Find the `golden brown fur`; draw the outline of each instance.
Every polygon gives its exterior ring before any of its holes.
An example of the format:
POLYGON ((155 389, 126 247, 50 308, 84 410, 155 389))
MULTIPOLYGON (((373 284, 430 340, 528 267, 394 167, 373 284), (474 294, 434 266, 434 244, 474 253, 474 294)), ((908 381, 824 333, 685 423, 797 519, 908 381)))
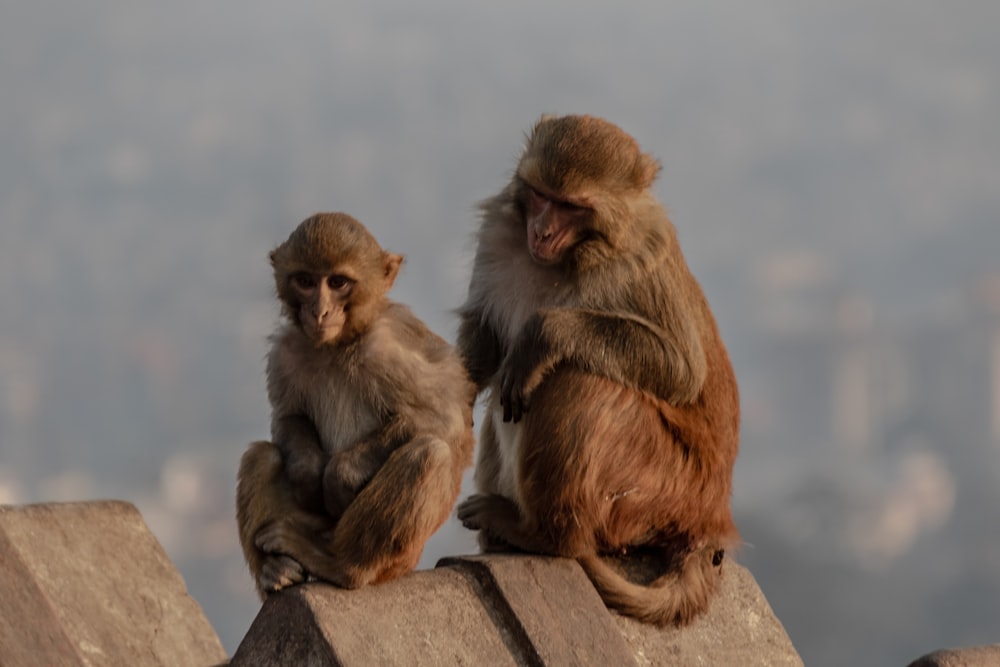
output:
POLYGON ((237 493, 237 515, 241 545, 261 596, 312 576, 348 588, 393 579, 415 568, 426 540, 446 519, 458 495, 463 469, 470 464, 473 444, 471 406, 475 391, 453 349, 429 330, 406 307, 386 299, 403 257, 383 251, 361 224, 346 214, 319 214, 306 220, 271 255, 277 289, 287 321, 273 336, 267 365, 268 393, 272 408, 272 440, 253 443, 241 460, 237 493))
POLYGON ((732 468, 737 453, 739 412, 736 381, 710 309, 683 258, 671 223, 649 189, 660 166, 626 133, 604 120, 583 116, 543 118, 532 131, 512 182, 498 195, 482 204, 482 223, 468 299, 462 309, 458 344, 474 382, 489 394, 476 471, 478 493, 459 505, 459 517, 467 527, 480 530, 480 544, 488 551, 508 548, 578 558, 608 605, 649 623, 682 625, 704 611, 718 583, 722 553, 738 539, 729 508, 732 468), (676 565, 648 586, 629 582, 602 557, 639 550, 663 552, 676 565))

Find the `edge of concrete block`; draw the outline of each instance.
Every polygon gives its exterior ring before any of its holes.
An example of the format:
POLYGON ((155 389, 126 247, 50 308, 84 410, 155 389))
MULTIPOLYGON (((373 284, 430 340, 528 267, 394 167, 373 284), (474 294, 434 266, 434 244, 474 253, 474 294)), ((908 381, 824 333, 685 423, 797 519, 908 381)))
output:
POLYGON ((0 506, 0 547, 13 565, 0 580, 6 595, 0 604, 9 634, 0 648, 0 662, 4 662, 3 653, 55 650, 63 658, 55 664, 125 664, 141 662, 211 665, 225 661, 227 656, 218 637, 197 601, 188 593, 186 583, 133 504, 118 500, 0 506), (13 598, 5 591, 30 586, 32 591, 13 598))

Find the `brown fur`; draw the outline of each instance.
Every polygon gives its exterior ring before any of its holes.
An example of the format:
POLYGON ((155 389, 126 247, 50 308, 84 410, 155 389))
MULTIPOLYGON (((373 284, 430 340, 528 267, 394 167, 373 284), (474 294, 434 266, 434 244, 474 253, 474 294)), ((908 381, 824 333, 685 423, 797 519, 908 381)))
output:
POLYGON ((467 527, 478 529, 484 550, 508 548, 578 558, 609 607, 657 625, 686 623, 705 610, 718 583, 722 553, 739 539, 729 508, 732 470, 738 447, 739 410, 736 381, 710 309, 679 248, 673 226, 649 189, 660 166, 629 135, 607 121, 586 116, 544 117, 532 131, 512 182, 497 196, 484 202, 478 249, 468 298, 460 313, 459 346, 473 380, 490 394, 475 473, 479 493, 459 505, 459 517, 467 527), (606 557, 638 550, 660 551, 673 566, 647 585, 632 583, 608 564, 606 557))
POLYGON ((415 568, 426 541, 446 519, 459 493, 462 471, 471 463, 473 386, 453 349, 429 330, 407 308, 386 299, 403 257, 383 251, 361 224, 346 214, 319 214, 303 222, 271 255, 277 290, 287 321, 273 336, 267 367, 268 393, 272 408, 272 442, 254 442, 241 459, 237 493, 237 517, 242 548, 260 595, 315 577, 348 588, 389 580, 415 568))

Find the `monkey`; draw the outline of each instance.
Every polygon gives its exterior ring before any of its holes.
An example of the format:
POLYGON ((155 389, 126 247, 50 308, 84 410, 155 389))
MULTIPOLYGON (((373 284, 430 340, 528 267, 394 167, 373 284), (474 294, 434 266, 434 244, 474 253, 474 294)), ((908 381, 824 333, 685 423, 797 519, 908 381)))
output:
POLYGON ((500 193, 480 203, 480 224, 467 300, 459 309, 458 347, 474 384, 487 396, 475 470, 476 493, 459 503, 457 515, 465 527, 477 531, 482 552, 516 550, 577 559, 609 608, 656 626, 685 625, 705 611, 718 586, 725 552, 739 541, 729 504, 739 437, 739 399, 734 371, 703 291, 691 273, 665 209, 650 190, 661 164, 621 128, 597 116, 542 116, 529 133, 512 179, 500 193), (637 582, 620 571, 630 555, 653 554, 673 567, 661 568, 651 581, 637 582))
POLYGON ((270 593, 315 577, 345 589, 394 579, 415 569, 426 541, 447 518, 459 494, 463 470, 472 464, 474 439, 471 415, 476 392, 455 349, 434 333, 405 306, 387 298, 404 257, 384 250, 362 224, 345 213, 319 213, 304 221, 269 255, 283 320, 272 336, 266 366, 267 392, 271 408, 271 440, 252 443, 241 458, 237 488, 237 520, 241 546, 262 601, 270 593))

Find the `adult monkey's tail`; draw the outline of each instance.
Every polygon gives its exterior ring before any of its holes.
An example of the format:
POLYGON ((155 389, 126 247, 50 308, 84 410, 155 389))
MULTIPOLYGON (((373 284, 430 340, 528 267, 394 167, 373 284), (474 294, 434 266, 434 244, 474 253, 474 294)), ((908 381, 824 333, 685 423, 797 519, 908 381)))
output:
POLYGON ((685 556, 679 568, 673 568, 647 585, 630 582, 598 555, 581 556, 578 560, 607 606, 629 617, 661 627, 669 625, 684 626, 706 611, 709 603, 719 584, 724 551, 720 548, 704 547, 695 550, 685 556))

